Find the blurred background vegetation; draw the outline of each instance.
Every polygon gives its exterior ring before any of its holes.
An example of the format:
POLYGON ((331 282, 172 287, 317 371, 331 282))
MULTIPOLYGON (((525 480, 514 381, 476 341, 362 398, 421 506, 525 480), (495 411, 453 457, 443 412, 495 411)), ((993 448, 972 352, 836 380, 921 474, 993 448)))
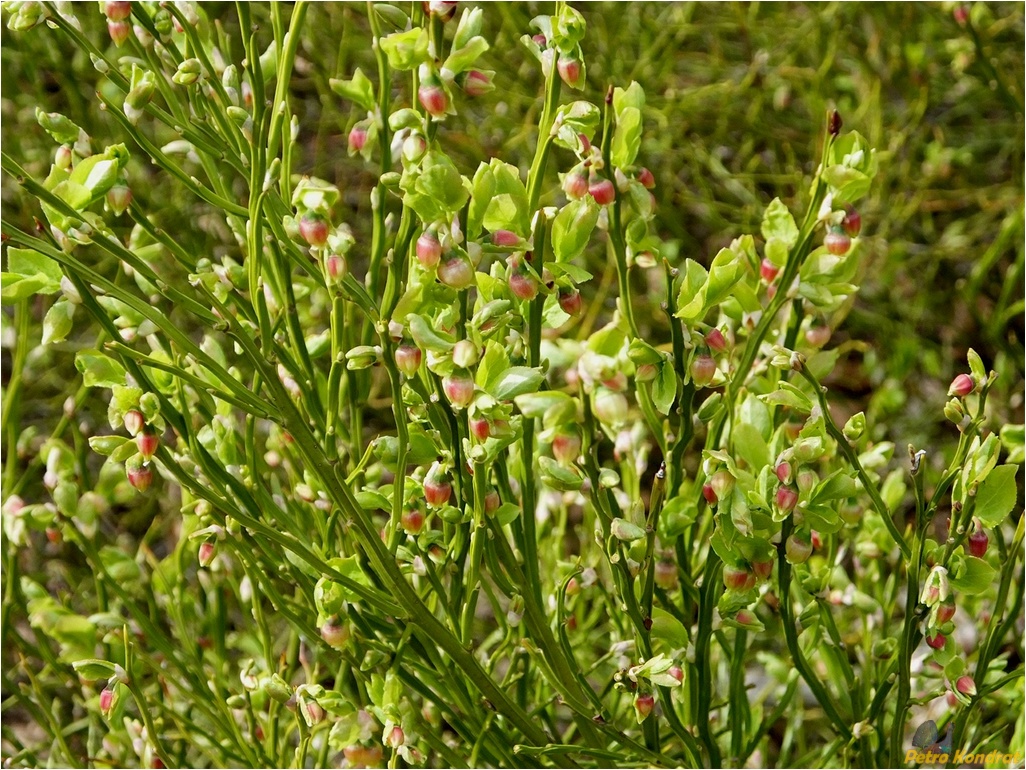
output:
MULTIPOLYGON (((608 84, 642 83, 648 98, 642 161, 657 177, 657 228, 671 254, 706 262, 735 236, 757 232, 765 205, 779 196, 799 215, 818 159, 826 113, 833 107, 879 151, 880 169, 870 194, 862 203, 864 264, 861 290, 830 344, 845 350, 829 386, 851 412, 864 408, 877 438, 931 449, 930 462, 941 467, 957 441, 957 431, 941 414, 949 381, 965 367, 965 351, 972 346, 1001 377, 989 401, 995 424, 1023 422, 1024 174, 1024 6, 1020 3, 976 3, 965 7, 970 23, 958 23, 955 4, 883 3, 590 3, 579 6, 589 23, 585 49, 588 87, 582 98, 600 103, 608 84)), ((317 3, 310 10, 293 81, 293 108, 300 118, 303 153, 296 169, 327 179, 344 190, 338 217, 352 226, 359 240, 352 266, 359 276, 370 241, 370 193, 376 171, 345 152, 348 129, 363 116, 328 89, 330 77, 350 77, 356 66, 375 77, 364 4, 317 3)), ((60 33, 42 26, 21 34, 1 30, 3 148, 37 178, 47 174, 55 146, 33 117, 36 108, 65 113, 94 137, 94 148, 129 139, 98 107, 94 92, 102 78, 60 33)), ((536 138, 531 127, 542 105, 540 68, 519 42, 534 15, 552 11, 541 3, 498 3, 487 6, 485 36, 496 42, 479 65, 496 71, 496 91, 475 101, 457 97, 458 118, 447 120, 438 136, 466 175, 492 155, 528 169, 536 138)), ((76 349, 94 346, 96 331, 83 322, 64 344, 33 349, 27 361, 19 450, 31 456, 32 440, 49 436, 80 381, 73 362, 76 349)), ((222 221, 136 153, 128 173, 136 201, 195 255, 222 256, 234 247, 222 221)), ((128 496, 115 538, 146 532, 156 513, 176 517, 175 500, 128 496)), ((653 340, 666 336, 659 291, 652 291, 643 272, 635 271, 635 313, 653 340)), ((62 562, 78 551, 41 543, 38 563, 23 565, 51 585, 83 566, 62 562)), ((83 436, 106 423, 106 403, 95 390, 86 396, 70 426, 78 448, 88 453, 83 436)), ((1 191, 5 223, 30 229, 38 211, 7 177, 1 191)), ((212 2, 203 8, 234 40, 233 61, 243 58, 233 4, 212 2)), ((589 255, 595 277, 584 293, 614 307, 610 293, 600 290, 606 254, 596 241, 589 255)), ((102 16, 92 2, 77 9, 91 40, 109 42, 102 16)), ((570 168, 570 154, 558 150, 549 166, 551 203, 557 203, 555 173, 570 168)), ((4 385, 10 373, 12 331, 7 307, 3 315, 4 385)), ((40 475, 20 491, 28 503, 46 500, 40 475)), ((144 120, 141 126, 162 145, 179 137, 144 120)), ((33 335, 52 299, 35 298, 33 335)), ((408 82, 396 83, 395 98, 409 104, 408 82)), ((270 38, 265 6, 252 9, 270 38)), ((127 217, 114 228, 128 235, 127 217)))

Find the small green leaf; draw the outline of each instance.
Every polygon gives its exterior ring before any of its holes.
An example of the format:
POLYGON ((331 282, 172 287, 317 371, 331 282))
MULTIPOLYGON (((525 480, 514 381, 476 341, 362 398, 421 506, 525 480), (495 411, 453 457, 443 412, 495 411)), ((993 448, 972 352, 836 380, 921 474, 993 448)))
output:
POLYGON ((652 619, 651 636, 653 640, 661 640, 666 642, 670 650, 674 650, 686 648, 688 644, 688 633, 683 624, 675 617, 668 612, 655 606, 652 611, 652 619))
POLYGON ((561 465, 552 458, 544 456, 538 458, 541 478, 546 485, 558 491, 578 491, 583 485, 584 479, 580 471, 575 466, 569 467, 561 465))
POLYGON ((435 331, 434 326, 422 316, 415 314, 410 314, 407 319, 411 334, 418 346, 425 350, 444 352, 452 350, 456 342, 448 336, 435 331))
POLYGON ((428 34, 426 28, 416 27, 407 31, 394 33, 380 39, 378 43, 387 56, 391 68, 398 70, 413 70, 428 59, 428 34))
POLYGON ((797 242, 799 235, 799 230, 790 212, 786 206, 779 198, 775 198, 769 205, 766 210, 762 221, 761 230, 763 237, 768 241, 772 238, 776 238, 789 249, 797 242))
POLYGON ((1017 490, 1016 479, 1019 469, 1019 465, 1008 464, 995 467, 980 485, 977 491, 976 498, 975 514, 986 527, 995 527, 1002 523, 1013 509, 1017 498, 1017 490))
POLYGON ((677 382, 676 373, 671 363, 667 361, 660 366, 656 379, 652 383, 652 396, 653 402, 659 412, 667 416, 676 396, 677 382))
POLYGON ((391 510, 391 506, 388 500, 384 496, 377 492, 370 490, 360 490, 355 496, 358 503, 363 510, 381 510, 387 512, 391 510))
POLYGON ((75 306, 66 299, 59 299, 48 311, 43 321, 43 327, 42 344, 49 344, 63 341, 72 328, 75 306))
POLYGON ((739 456, 747 463, 750 470, 756 474, 764 467, 770 464, 771 460, 770 453, 767 443, 758 427, 752 424, 742 422, 737 425, 733 432, 733 443, 739 456))
POLYGON ((702 265, 691 259, 685 259, 684 274, 678 296, 678 307, 677 316, 687 322, 699 321, 703 317, 706 304, 706 293, 709 274, 702 265))
POLYGON ((29 277, 43 276, 46 280, 44 284, 45 293, 52 293, 60 289, 60 282, 63 275, 60 265, 53 259, 33 249, 9 248, 7 252, 8 256, 8 269, 9 273, 28 278, 29 277))
POLYGON ((809 413, 812 409, 812 403, 808 396, 793 385, 785 381, 780 381, 777 390, 759 397, 764 403, 781 405, 786 406, 804 413, 809 413))
POLYGON ((551 242, 555 259, 559 263, 569 262, 581 254, 587 245, 598 219, 600 210, 590 196, 569 203, 557 214, 553 221, 551 229, 551 242))
POLYGON ((976 557, 968 556, 965 560, 965 565, 959 577, 949 577, 950 585, 958 591, 971 595, 983 593, 992 585, 996 572, 988 563, 976 557))
POLYGON ((93 436, 88 439, 88 443, 93 450, 99 454, 106 456, 110 456, 123 445, 132 441, 128 438, 123 436, 113 435, 104 435, 102 436, 93 436))
POLYGON ((457 50, 453 50, 443 64, 443 69, 447 69, 456 74, 463 72, 471 67, 478 58, 490 48, 488 41, 483 36, 474 36, 464 46, 457 50))
POLYGON ((628 107, 618 115, 611 145, 611 160, 616 167, 623 168, 632 166, 640 149, 642 126, 642 116, 639 109, 632 107, 628 107))
POLYGON ((75 661, 72 665, 81 678, 87 681, 93 681, 110 679, 115 674, 115 665, 111 662, 93 658, 89 658, 75 661))
POLYGON ((126 373, 123 367, 116 361, 99 353, 88 351, 81 351, 76 356, 75 364, 77 369, 82 373, 85 386, 90 387, 104 387, 111 388, 117 385, 124 385, 126 381, 126 373))
POLYGON ((520 366, 516 366, 505 370, 489 388, 488 391, 496 400, 507 401, 526 394, 535 392, 544 379, 544 375, 536 369, 520 366))
POLYGON ((14 303, 20 301, 36 294, 48 294, 54 292, 50 279, 43 275, 37 275, 26 277, 10 273, 1 273, 0 278, 2 282, 2 290, 0 290, 0 297, 6 303, 14 303))
POLYGON ((373 111, 376 103, 373 85, 360 68, 356 68, 351 80, 329 79, 329 87, 338 95, 353 102, 367 111, 373 111))

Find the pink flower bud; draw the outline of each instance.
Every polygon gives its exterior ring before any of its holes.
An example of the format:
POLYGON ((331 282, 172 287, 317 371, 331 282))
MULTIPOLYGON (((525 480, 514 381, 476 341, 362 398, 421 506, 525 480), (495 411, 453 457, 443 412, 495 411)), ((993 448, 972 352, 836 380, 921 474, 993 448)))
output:
POLYGON ((422 531, 425 520, 424 514, 418 508, 409 508, 402 513, 400 523, 405 532, 410 535, 416 536, 422 531))
POLYGON ((448 97, 444 89, 439 85, 421 85, 418 91, 418 98, 421 105, 430 116, 438 118, 445 115, 448 108, 448 97))
POLYGON ((714 489, 710 483, 705 483, 702 488, 702 494, 707 503, 714 506, 718 501, 718 499, 714 489))
POLYGON ((67 145, 63 145, 58 148, 55 154, 54 165, 63 170, 71 169, 73 157, 71 148, 67 145))
POLYGON ((833 229, 824 237, 824 245, 829 253, 836 256, 842 256, 849 251, 851 243, 851 239, 843 230, 833 229))
POLYGON ((938 650, 943 649, 946 643, 946 637, 942 634, 938 633, 933 636, 927 636, 926 639, 927 644, 932 648, 938 650))
POLYGON ((712 381, 717 370, 716 362, 707 354, 700 354, 693 359, 691 366, 691 374, 692 380, 696 388, 703 388, 708 386, 712 381))
POLYGON ((767 580, 771 576, 774 564, 772 559, 752 561, 752 567, 756 577, 760 580, 767 580))
POLYGON ((805 333, 805 338, 808 343, 814 347, 821 348, 830 340, 832 333, 831 328, 826 325, 817 325, 809 328, 805 333))
POLYGON ((201 567, 205 568, 210 566, 216 555, 216 543, 212 541, 205 541, 198 547, 198 561, 201 567))
POLYGON ((130 188, 124 184, 118 183, 109 189, 106 195, 107 206, 119 217, 124 211, 128 209, 133 199, 133 195, 130 188))
POLYGON ((137 447, 145 460, 151 459, 157 450, 159 443, 159 438, 154 432, 148 431, 143 431, 136 436, 137 447))
POLYGON ((442 470, 439 464, 435 463, 430 470, 423 484, 425 499, 430 507, 440 507, 448 503, 452 492, 452 488, 446 475, 442 470))
POLYGON ((956 606, 954 602, 949 600, 937 605, 936 612, 936 620, 938 625, 943 625, 952 619, 956 611, 956 606))
POLYGON ((582 79, 583 72, 580 61, 566 55, 560 54, 557 66, 558 71, 561 78, 567 85, 573 88, 578 87, 582 79))
POLYGON ((104 13, 108 21, 117 22, 127 19, 131 14, 131 2, 108 0, 104 5, 104 13))
POLYGON ((413 162, 419 161, 423 156, 427 149, 427 143, 425 138, 418 133, 412 133, 404 139, 402 147, 402 153, 403 157, 406 161, 413 162))
POLYGON ((711 329, 705 336, 705 342, 711 350, 718 352, 723 352, 727 350, 728 344, 726 339, 720 330, 716 328, 711 329))
POLYGON ((709 483, 715 493, 717 500, 726 500, 731 494, 735 485, 735 478, 727 469, 720 469, 711 476, 709 483))
POLYGON ((467 75, 464 84, 464 89, 468 96, 473 97, 479 97, 494 90, 494 85, 490 76, 478 70, 471 70, 467 75))
POLYGON ((960 26, 965 27, 969 20, 969 11, 967 5, 961 4, 956 6, 953 12, 953 17, 960 26))
POLYGON ((544 34, 538 33, 532 37, 533 42, 541 48, 547 48, 547 40, 544 34))
POLYGON ((136 489, 141 492, 145 492, 151 485, 153 480, 153 471, 148 467, 143 466, 136 468, 130 468, 127 472, 127 476, 130 484, 136 489))
POLYGON ((582 306, 582 298, 580 292, 575 289, 564 289, 560 288, 558 299, 559 304, 562 310, 570 316, 575 317, 581 312, 582 306))
POLYGON ((677 564, 672 561, 668 560, 658 560, 655 565, 654 581, 656 585, 665 590, 672 590, 677 587, 679 580, 677 564))
POLYGON ((332 621, 329 621, 320 627, 320 633, 323 640, 330 646, 335 649, 343 649, 350 638, 350 630, 343 624, 332 621))
POLYGON ((403 343, 395 350, 395 360, 397 367, 403 374, 409 378, 414 377, 417 373, 421 364, 422 358, 422 351, 416 346, 409 343, 403 343))
POLYGON ((501 229, 493 232, 491 236, 492 243, 497 246, 504 247, 515 247, 521 244, 522 240, 516 233, 508 230, 501 229))
POLYGON ((589 182, 588 192, 599 205, 607 205, 612 203, 615 199, 616 191, 612 182, 592 172, 589 182))
POLYGON ((443 390, 453 407, 457 409, 467 408, 473 399, 474 391, 474 381, 465 370, 456 372, 443 378, 443 390))
POLYGON ((644 694, 640 693, 635 696, 634 705, 638 722, 643 722, 653 711, 655 704, 655 697, 651 694, 644 694))
POLYGON ((986 531, 982 527, 978 526, 969 536, 967 540, 967 547, 969 555, 979 558, 983 558, 987 552, 989 541, 986 531))
POLYGON ((842 227, 847 235, 852 238, 857 237, 861 230, 861 216, 854 208, 848 206, 844 217, 842 221, 842 227))
POLYGON ((568 465, 576 461, 580 455, 581 447, 581 439, 575 430, 560 431, 553 439, 552 444, 552 449, 555 459, 562 464, 568 465))
POLYGON ((589 193, 589 180, 581 165, 578 165, 565 175, 563 182, 563 189, 568 198, 572 200, 576 200, 582 198, 589 193))
POLYGON ((488 492, 485 498, 485 511, 490 514, 495 512, 499 508, 501 501, 499 494, 493 490, 488 492))
POLYGON ((305 703, 306 716, 306 720, 310 726, 321 723, 323 721, 326 715, 322 706, 315 701, 312 700, 305 703))
POLYGON ((427 4, 427 11, 432 15, 438 16, 444 21, 450 20, 455 13, 457 2, 454 0, 431 0, 427 4))
POLYGON ((653 173, 648 168, 642 167, 637 174, 637 181, 641 183, 646 189, 652 189, 657 185, 653 173))
POLYGON ((459 254, 455 254, 438 265, 438 279, 445 285, 457 290, 461 290, 467 288, 475 282, 475 271, 473 266, 467 258, 459 254))
POLYGON ((683 669, 679 666, 674 665, 670 667, 666 672, 680 683, 683 683, 684 677, 684 673, 683 669))
POLYGON ((785 553, 788 562, 792 564, 801 564, 807 561, 811 556, 813 549, 812 543, 808 540, 794 532, 788 538, 785 544, 785 553))
POLYGON ((105 717, 109 716, 115 701, 115 695, 113 690, 109 687, 105 687, 101 692, 99 698, 99 705, 101 712, 105 717))
POLYGON ((972 376, 968 374, 963 373, 956 376, 949 387, 948 395, 963 398, 973 392, 976 388, 976 384, 972 376))
POLYGON ((400 726, 393 726, 386 736, 385 743, 389 748, 397 749, 405 744, 405 737, 404 732, 400 726))
POLYGON ((792 467, 790 463, 786 461, 779 462, 775 469, 775 474, 780 482, 783 484, 787 484, 791 480, 792 474, 792 467))
POLYGON ((299 226, 299 231, 301 236, 311 247, 321 247, 327 242, 328 232, 328 224, 322 217, 311 215, 305 215, 300 219, 299 226))
POLYGON ((779 272, 779 268, 768 259, 764 258, 761 262, 760 267, 760 275, 763 281, 769 284, 774 281, 779 272))
POLYGON ((348 136, 348 149, 351 154, 355 154, 361 152, 365 147, 368 136, 367 128, 362 121, 353 126, 348 136))
POLYGON ((511 291, 518 299, 525 301, 531 301, 537 296, 538 290, 538 285, 536 279, 530 274, 526 272, 515 272, 509 277, 508 284, 511 291))
POLYGON ((828 119, 828 130, 831 136, 835 137, 839 135, 840 131, 843 126, 843 121, 840 113, 836 110, 832 110, 828 119))
POLYGON ((126 20, 120 21, 108 21, 108 31, 111 39, 117 47, 121 47, 132 32, 132 26, 130 22, 126 20))
POLYGON ((967 675, 963 675, 958 678, 955 685, 958 692, 969 697, 974 697, 977 693, 977 689, 974 681, 972 677, 967 675))
POLYGON ((783 512, 790 512, 795 508, 799 496, 797 490, 789 486, 781 485, 778 489, 776 495, 776 504, 783 512))
POLYGON ((330 254, 325 261, 325 266, 328 278, 333 283, 337 283, 343 280, 347 273, 347 264, 345 259, 342 255, 336 254, 330 254))
POLYGON ((131 436, 136 436, 145 428, 145 418, 141 412, 133 409, 125 413, 123 420, 126 429, 131 436))
POLYGON ((743 592, 755 587, 756 581, 756 576, 751 572, 746 569, 732 566, 733 565, 724 565, 722 576, 723 582, 726 588, 732 591, 743 592))
POLYGON ((422 234, 418 239, 416 246, 416 255, 422 266, 429 269, 434 267, 439 263, 442 251, 441 244, 433 229, 429 229, 422 234))

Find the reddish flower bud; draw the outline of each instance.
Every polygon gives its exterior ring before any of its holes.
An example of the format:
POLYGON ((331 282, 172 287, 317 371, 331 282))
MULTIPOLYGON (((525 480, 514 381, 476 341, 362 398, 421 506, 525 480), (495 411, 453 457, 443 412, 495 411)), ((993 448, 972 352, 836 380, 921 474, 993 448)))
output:
POLYGON ((960 26, 965 27, 969 20, 969 11, 967 5, 961 4, 955 7, 953 11, 953 17, 960 26))
POLYGON ((565 465, 569 465, 577 460, 580 454, 581 446, 581 439, 575 430, 560 431, 553 439, 552 444, 553 455, 557 461, 565 465))
POLYGON ((558 301, 561 309, 570 316, 575 317, 579 314, 582 308, 582 298, 580 292, 573 288, 567 289, 559 289, 558 301))
POLYGON ((115 699, 114 692, 110 687, 105 687, 99 697, 99 706, 102 714, 106 717, 108 716, 113 708, 115 699))
POLYGON ((843 125, 843 121, 838 111, 834 109, 829 116, 828 127, 829 133, 834 137, 838 136, 843 125))
POLYGON ((418 508, 409 508, 402 513, 400 523, 403 529, 407 534, 415 536, 422 531, 425 520, 424 514, 418 508))
POLYGON ((653 711, 655 704, 655 700, 654 695, 638 693, 635 697, 634 703, 637 719, 639 723, 645 720, 653 711))
POLYGON ((145 418, 141 412, 133 409, 125 413, 123 420, 126 429, 132 436, 136 436, 145 428, 145 418))
POLYGON ((952 601, 948 600, 938 605, 936 609, 936 620, 938 625, 943 625, 952 619, 956 611, 956 604, 952 601))
POLYGON ((440 117, 446 114, 448 107, 448 97, 444 89, 439 85, 421 85, 418 91, 418 98, 420 103, 427 113, 433 117, 440 117))
POLYGON ((788 562, 792 564, 801 564, 807 561, 811 556, 813 549, 812 543, 808 540, 794 532, 788 538, 785 544, 785 553, 788 562))
POLYGON ((133 195, 130 188, 126 184, 118 183, 109 189, 106 195, 107 206, 119 217, 124 211, 128 209, 133 199, 133 195))
POLYGON ((330 620, 320 627, 320 633, 323 640, 330 646, 335 649, 343 649, 350 638, 350 631, 344 624, 338 623, 330 620))
POLYGON ((709 481, 718 500, 725 500, 730 496, 734 488, 735 482, 734 476, 727 469, 721 469, 712 475, 709 481))
POLYGON ((441 470, 435 467, 425 480, 423 484, 425 499, 430 507, 440 507, 448 503, 451 495, 452 489, 451 485, 441 470))
POLYGON ((972 376, 968 374, 963 373, 956 376, 949 387, 948 395, 963 398, 973 392, 976 388, 976 384, 972 376))
POLYGON ((852 238, 858 237, 861 230, 861 215, 853 208, 848 206, 844 217, 842 221, 842 227, 847 235, 852 238))
POLYGON ((415 376, 419 369, 422 359, 422 351, 416 346, 409 343, 403 343, 395 350, 395 361, 398 369, 405 375, 411 378, 415 376))
POLYGON ((836 256, 842 256, 849 251, 851 244, 851 239, 843 230, 837 229, 832 229, 824 238, 824 245, 829 253, 836 256))
POLYGON ((830 340, 832 333, 831 328, 826 325, 811 326, 805 333, 805 339, 811 345, 818 348, 822 347, 830 340))
POLYGON ((705 342, 711 350, 718 352, 723 352, 727 350, 728 344, 726 339, 722 333, 718 328, 714 328, 705 335, 705 342))
POLYGON ((518 299, 526 301, 531 301, 537 296, 538 290, 538 285, 536 280, 530 273, 524 272, 514 272, 509 278, 508 283, 510 290, 518 299))
POLYGON ((955 687, 958 692, 971 698, 977 694, 977 689, 974 681, 972 677, 967 675, 963 675, 957 679, 955 687))
POLYGON ((344 279, 347 273, 347 264, 345 259, 342 255, 336 254, 326 256, 325 263, 326 272, 329 279, 332 283, 337 283, 344 279))
POLYGON ((610 180, 600 177, 593 172, 589 184, 588 192, 599 205, 607 205, 611 203, 615 200, 616 191, 614 185, 610 180))
POLYGON ((117 22, 127 19, 131 14, 131 2, 108 0, 104 5, 104 13, 108 21, 117 22))
POLYGON ((943 649, 946 643, 946 637, 942 634, 939 633, 933 636, 927 636, 926 639, 927 644, 932 648, 938 650, 943 649))
POLYGON ((781 485, 776 492, 776 504, 783 512, 790 512, 795 508, 799 496, 797 490, 789 486, 781 485))
POLYGON ((132 32, 132 26, 130 22, 125 19, 120 21, 108 21, 108 31, 111 39, 117 47, 121 47, 132 32))
POLYGON ((761 262, 760 267, 760 276, 768 285, 774 281, 779 272, 780 268, 778 267, 768 259, 764 258, 761 262))
POLYGON ((822 538, 820 534, 817 530, 810 530, 810 541, 812 546, 814 550, 819 550, 822 546, 822 538))
POLYGON ((351 154, 359 153, 364 149, 368 136, 368 131, 366 126, 362 121, 353 126, 348 136, 348 149, 351 154))
POLYGON ((453 0, 430 0, 427 4, 427 9, 430 14, 437 16, 444 21, 450 20, 454 16, 456 9, 458 3, 453 0))
POLYGON ((771 576, 774 564, 772 559, 752 561, 752 567, 756 577, 760 580, 767 580, 771 576))
POLYGON ((70 146, 66 145, 63 145, 55 151, 54 165, 63 170, 71 168, 73 159, 73 155, 70 146))
POLYGON ((775 473, 778 479, 782 484, 786 484, 791 480, 792 474, 792 467, 790 463, 786 461, 779 462, 775 469, 775 473))
POLYGON ((501 499, 496 491, 493 490, 488 492, 485 498, 485 511, 490 514, 497 510, 501 503, 501 499))
POLYGON ((300 219, 299 226, 299 231, 301 236, 311 247, 321 247, 327 242, 328 232, 329 231, 328 224, 322 217, 311 215, 305 215, 300 219))
POLYGON ((444 284, 454 289, 461 290, 467 288, 473 284, 475 279, 475 270, 469 259, 459 254, 455 254, 441 263, 438 268, 438 278, 444 284))
POLYGON ((573 88, 578 87, 582 79, 583 71, 580 61, 566 55, 560 54, 557 66, 558 71, 561 78, 567 85, 573 88))
POLYGON ((684 677, 684 673, 683 669, 679 666, 674 665, 670 667, 666 672, 680 683, 683 683, 684 677))
POLYGON ((563 189, 568 198, 572 200, 576 200, 584 197, 589 192, 589 181, 588 177, 585 173, 582 166, 578 165, 565 175, 563 182, 563 189))
POLYGON ((648 168, 642 167, 637 174, 637 181, 641 183, 646 189, 652 189, 657 185, 653 173, 648 168))
POLYGON ((389 748, 396 749, 402 747, 405 743, 405 736, 404 732, 400 726, 397 725, 392 727, 390 731, 386 734, 384 742, 389 748))
POLYGON ((702 494, 707 503, 714 506, 718 501, 715 491, 710 483, 705 483, 702 488, 702 494))
POLYGON ((478 97, 488 93, 494 89, 494 85, 490 76, 478 70, 471 70, 467 75, 464 84, 464 89, 467 95, 471 97, 478 97))
POLYGON ((742 592, 754 588, 756 581, 756 576, 751 572, 744 568, 740 568, 725 564, 723 568, 722 579, 726 588, 732 591, 742 592))
POLYGON ((490 423, 488 419, 484 418, 477 418, 469 420, 469 427, 471 432, 479 441, 484 442, 490 435, 490 423))
POLYGON ((204 568, 209 567, 216 555, 216 543, 212 541, 205 541, 198 547, 198 561, 200 566, 204 568))
POLYGON ((967 550, 970 555, 979 558, 983 558, 987 552, 989 541, 986 531, 982 527, 978 526, 969 536, 967 542, 967 550))
POLYGON ((443 378, 443 390, 453 407, 457 409, 467 408, 473 399, 474 391, 474 382, 467 371, 457 371, 443 378))
POLYGON ((154 431, 143 431, 136 436, 137 447, 145 460, 151 459, 157 450, 159 443, 159 438, 154 431))
POLYGON ((700 354, 693 359, 691 366, 691 374, 693 382, 696 388, 703 388, 709 385, 712 381, 717 370, 716 362, 707 354, 700 354))
POLYGON ((130 468, 127 472, 127 476, 130 483, 134 488, 142 492, 146 491, 151 486, 153 479, 153 470, 146 466, 142 466, 137 468, 130 468))
POLYGON ((422 266, 429 269, 435 267, 439 262, 441 256, 442 250, 441 244, 433 229, 429 229, 418 238, 416 246, 416 255, 422 266))
POLYGON ((521 244, 521 238, 515 233, 508 230, 501 229, 493 232, 491 236, 491 240, 494 245, 502 247, 515 247, 521 244))
POLYGON ((547 47, 547 40, 544 34, 538 33, 533 36, 532 39, 539 47, 543 49, 547 47))

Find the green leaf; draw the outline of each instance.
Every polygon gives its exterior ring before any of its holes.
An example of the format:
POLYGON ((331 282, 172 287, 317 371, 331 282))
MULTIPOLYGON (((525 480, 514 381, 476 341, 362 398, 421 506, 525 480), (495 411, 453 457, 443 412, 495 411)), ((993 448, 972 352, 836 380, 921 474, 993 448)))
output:
POLYGON ((79 677, 87 681, 93 681, 110 679, 115 674, 115 665, 111 662, 93 658, 88 658, 73 662, 73 666, 79 677))
POLYGON ((678 495, 665 503, 662 510, 659 521, 660 537, 664 542, 671 540, 684 533, 694 522, 697 514, 697 510, 693 502, 684 495, 678 495))
POLYGON ((692 259, 685 259, 684 274, 678 296, 678 307, 677 316, 687 322, 692 322, 702 319, 706 305, 705 300, 709 275, 704 267, 692 259))
POLYGON ((88 439, 88 443, 93 450, 99 454, 106 456, 110 456, 126 443, 134 443, 127 437, 115 435, 104 435, 100 436, 93 436, 88 439))
POLYGON ((733 443, 737 453, 748 465, 752 472, 757 474, 762 468, 770 464, 771 460, 769 448, 759 428, 749 423, 739 423, 733 431, 733 443))
POLYGON ((350 81, 332 78, 329 81, 329 87, 338 95, 355 103, 367 111, 373 111, 376 103, 373 85, 360 68, 356 68, 350 81))
POLYGON ((986 562, 976 557, 966 556, 963 570, 958 577, 950 577, 950 585, 958 591, 971 595, 984 593, 992 584, 997 571, 986 562))
POLYGON ((111 388, 117 385, 124 385, 126 381, 126 373, 123 367, 116 361, 99 353, 88 351, 81 351, 76 355, 75 366, 82 373, 85 387, 104 387, 111 388))
POLYGON ((652 381, 652 396, 653 402, 659 412, 667 416, 676 396, 677 382, 676 373, 671 363, 667 361, 660 366, 656 379, 652 381))
POLYGON ((768 241, 773 237, 787 246, 788 250, 797 242, 799 235, 799 230, 790 212, 786 206, 779 198, 775 198, 769 205, 766 210, 762 221, 761 230, 763 237, 768 241))
POLYGON ((53 293, 51 282, 46 276, 40 275, 25 277, 10 273, 1 273, 0 278, 2 282, 2 290, 0 290, 0 297, 6 303, 14 303, 20 301, 36 294, 44 294, 53 293))
POLYGON ((38 124, 59 144, 72 144, 78 141, 81 130, 78 126, 65 116, 59 113, 48 113, 37 107, 35 113, 38 124))
POLYGON ((551 242, 555 261, 562 263, 568 262, 581 254, 587 245, 599 217, 600 209, 590 196, 569 203, 557 214, 553 221, 551 229, 551 242))
POLYGON ((418 346, 425 350, 431 350, 445 352, 452 350, 456 343, 449 336, 435 331, 434 326, 422 316, 415 314, 410 314, 407 319, 411 334, 418 346))
POLYGON ((569 467, 561 465, 552 458, 541 455, 538 460, 541 478, 546 485, 558 491, 578 491, 583 485, 584 479, 577 466, 569 467))
POLYGON ((1007 464, 993 469, 977 489, 976 499, 975 514, 986 527, 995 527, 1002 523, 1011 512, 1015 505, 1017 497, 1017 490, 1016 479, 1019 469, 1019 465, 1007 464))
POLYGON ((621 169, 632 166, 640 149, 642 125, 642 116, 639 109, 632 107, 628 107, 618 116, 611 145, 611 159, 613 164, 621 169))
POLYGON ((75 306, 67 300, 62 298, 55 302, 48 311, 43 321, 43 327, 42 344, 46 345, 63 341, 71 330, 75 311, 75 306))
POLYGON ((641 85, 633 80, 627 89, 615 87, 613 97, 613 106, 615 114, 619 117, 626 109, 635 109, 639 111, 644 109, 646 96, 641 85))
POLYGON ((583 135, 591 140, 597 130, 601 118, 601 114, 597 106, 587 101, 579 100, 560 106, 555 121, 560 127, 554 141, 558 145, 576 152, 580 147, 579 135, 583 135))
POLYGON ((42 283, 43 289, 40 293, 53 293, 60 290, 60 283, 63 275, 60 265, 53 259, 33 249, 9 248, 7 252, 8 256, 8 272, 26 278, 35 278, 40 275, 46 280, 42 283))
POLYGON ((544 375, 536 369, 520 366, 516 366, 505 370, 491 386, 488 391, 495 399, 502 401, 510 400, 519 396, 535 392, 544 379, 544 375))
POLYGON ((360 490, 355 496, 358 503, 363 510, 381 510, 387 512, 391 510, 391 506, 388 500, 378 492, 370 490, 360 490))
POLYGON ((573 405, 573 397, 563 392, 550 390, 542 392, 534 392, 515 397, 515 403, 522 414, 529 419, 540 418, 550 409, 554 407, 567 407, 573 405))
POLYGON ((655 606, 652 611, 652 619, 651 636, 653 640, 660 640, 666 642, 669 649, 668 651, 686 648, 688 644, 688 633, 683 624, 675 617, 668 612, 655 606))
POLYGON ((488 41, 483 36, 475 36, 468 41, 466 45, 452 52, 444 62, 443 69, 447 69, 456 74, 463 72, 471 67, 478 58, 490 48, 488 41))
POLYGON ((987 381, 987 370, 979 354, 970 347, 967 354, 967 358, 973 378, 977 383, 981 383, 987 381))
POLYGON ((809 413, 812 409, 812 403, 808 396, 802 392, 795 386, 785 381, 781 381, 777 390, 759 397, 764 403, 782 405, 792 408, 804 413, 809 413))
POLYGON ((426 28, 416 27, 407 31, 394 33, 380 39, 379 44, 381 48, 386 54, 391 68, 398 70, 412 70, 429 59, 428 52, 428 34, 426 28))
POLYGON ((450 213, 458 211, 468 199, 469 194, 463 183, 463 178, 450 159, 441 152, 433 151, 427 154, 422 162, 422 171, 415 184, 415 191, 431 198, 444 210, 450 213))

